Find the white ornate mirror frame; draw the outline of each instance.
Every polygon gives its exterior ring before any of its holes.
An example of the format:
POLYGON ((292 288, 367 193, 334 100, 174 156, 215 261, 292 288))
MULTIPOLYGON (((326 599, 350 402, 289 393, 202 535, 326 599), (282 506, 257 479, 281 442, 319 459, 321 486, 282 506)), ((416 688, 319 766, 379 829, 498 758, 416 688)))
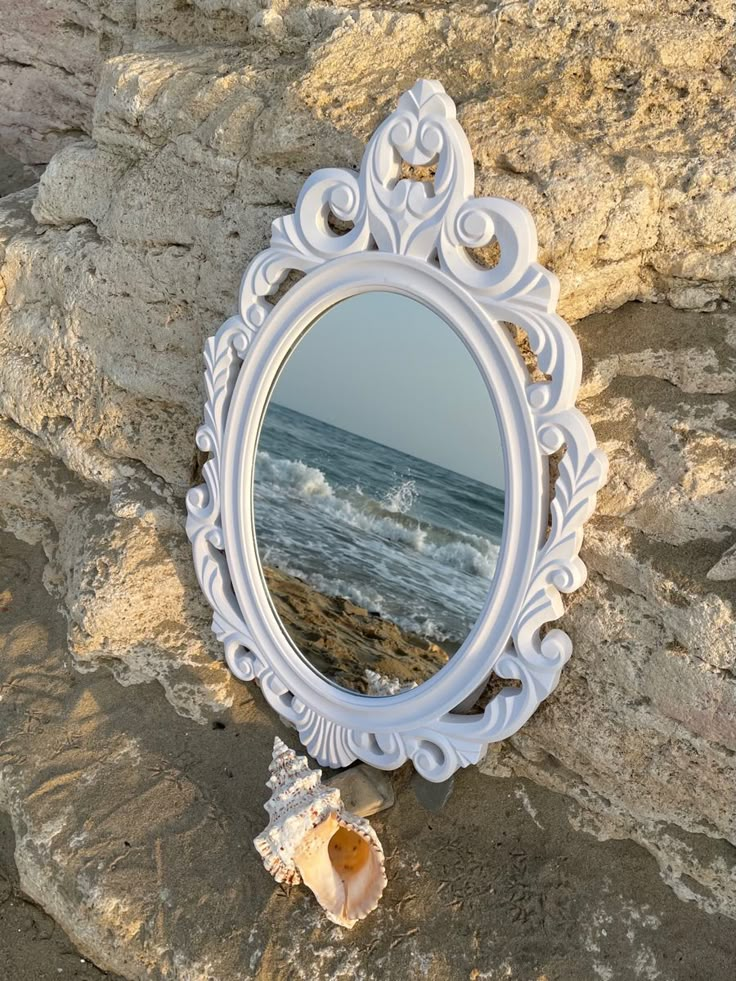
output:
POLYGON ((384 770, 398 767, 410 758, 423 777, 437 782, 484 757, 488 744, 514 734, 555 687, 572 646, 560 629, 542 630, 563 613, 561 597, 582 585, 587 571, 578 556, 584 525, 605 477, 606 461, 584 416, 573 406, 581 377, 580 347, 568 325, 555 313, 558 279, 536 262, 537 234, 529 212, 507 199, 473 197, 474 169, 469 143, 457 120, 454 104, 437 81, 418 81, 376 131, 365 152, 359 173, 330 168, 314 173, 303 185, 294 214, 274 222, 270 247, 252 260, 240 288, 239 313, 225 322, 205 347, 207 402, 196 444, 211 455, 204 467, 205 484, 189 491, 187 529, 201 586, 214 611, 213 630, 224 645, 227 665, 240 680, 256 680, 273 709, 296 728, 308 752, 322 765, 342 768, 358 758, 384 770), (465 342, 485 380, 495 407, 504 446, 506 505, 503 540, 494 581, 482 613, 460 649, 443 669, 419 687, 380 699, 339 688, 312 668, 293 645, 271 604, 257 552, 253 521, 253 471, 259 431, 273 384, 292 346, 321 313, 342 299, 369 290, 395 291, 416 299, 441 315, 465 342), (534 382, 505 323, 524 329, 546 380, 534 382), (503 688, 479 714, 463 714, 493 673, 521 684, 503 688), (496 241, 501 257, 493 269, 480 267, 466 251, 496 241), (433 182, 402 178, 402 160, 411 166, 437 166, 433 182), (293 269, 306 274, 273 305, 267 301, 293 269), (564 446, 551 504, 548 499, 550 455, 564 446), (339 235, 328 224, 330 214, 353 227, 339 235))

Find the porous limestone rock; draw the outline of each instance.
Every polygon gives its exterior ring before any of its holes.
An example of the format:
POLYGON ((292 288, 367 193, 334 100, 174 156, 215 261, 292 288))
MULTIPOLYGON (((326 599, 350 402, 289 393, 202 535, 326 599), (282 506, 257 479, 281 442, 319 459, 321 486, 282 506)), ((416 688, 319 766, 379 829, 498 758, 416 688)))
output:
POLYGON ((440 3, 428 0, 382 7, 363 0, 216 0, 150 0, 112 5, 102 0, 83 6, 67 0, 52 17, 39 17, 34 2, 18 8, 0 27, 0 54, 10 75, 45 80, 44 99, 54 105, 58 134, 53 139, 46 104, 30 98, 19 80, 9 90, 22 109, 0 115, 0 130, 32 160, 47 159, 68 130, 92 134, 96 144, 80 157, 77 147, 57 161, 44 183, 36 214, 46 224, 93 223, 105 242, 201 244, 219 272, 228 298, 242 258, 264 239, 269 222, 262 222, 258 243, 232 241, 271 207, 292 204, 304 175, 318 165, 356 164, 364 141, 404 88, 420 77, 439 77, 456 100, 477 161, 479 191, 512 196, 532 209, 539 229, 542 258, 563 280, 562 312, 575 318, 634 299, 663 299, 683 309, 715 309, 720 298, 733 299, 736 273, 736 193, 733 186, 736 126, 736 8, 727 0, 693 6, 683 0, 633 4, 625 0, 519 3, 440 3), (84 93, 55 95, 60 72, 66 86, 82 85, 84 93))
POLYGON ((0 142, 6 151, 29 163, 45 163, 56 150, 89 132, 99 67, 106 57, 118 51, 123 36, 133 30, 136 0, 58 0, 48 3, 38 2, 4 4, 0 21, 0 142))
MULTIPOLYGON (((736 916, 735 621, 736 319, 729 302, 736 299, 735 13, 731 3, 540 0, 537 4, 415 1, 382 7, 367 0, 151 0, 119 4, 67 0, 52 11, 32 0, 0 23, 0 96, 0 130, 6 146, 33 163, 53 156, 38 186, 0 198, 0 523, 46 551, 45 583, 66 615, 68 649, 77 668, 112 670, 104 685, 162 684, 176 726, 191 726, 250 703, 250 689, 229 679, 193 574, 183 527, 183 494, 200 472, 193 436, 202 413, 202 342, 233 309, 240 275, 251 257, 267 243, 271 220, 291 210, 304 177, 317 166, 356 166, 370 132, 417 76, 440 78, 455 99, 475 156, 478 193, 512 196, 530 207, 539 230, 541 257, 562 279, 561 312, 577 324, 585 361, 583 403, 612 466, 582 553, 592 574, 564 617, 576 648, 558 691, 516 738, 489 754, 486 770, 527 775, 577 799, 581 824, 603 837, 631 837, 650 851, 679 895, 736 916)), ((31 890, 68 928, 75 918, 81 931, 98 897, 114 923, 132 881, 112 891, 92 875, 84 911, 53 878, 48 849, 29 845, 19 851, 31 890)), ((132 914, 123 947, 173 914, 162 898, 164 913, 132 914)), ((14 804, 18 822, 31 821, 23 791, 14 804)), ((129 976, 155 976, 148 960, 129 976)), ((61 820, 50 808, 39 828, 61 820)), ((88 946, 104 947, 96 925, 88 946)))

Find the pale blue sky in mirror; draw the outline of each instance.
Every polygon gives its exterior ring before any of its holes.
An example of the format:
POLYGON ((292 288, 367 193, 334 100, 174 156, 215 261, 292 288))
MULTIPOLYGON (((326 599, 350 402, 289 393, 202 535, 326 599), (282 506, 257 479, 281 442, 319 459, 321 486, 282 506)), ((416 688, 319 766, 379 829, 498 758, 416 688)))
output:
POLYGON ((302 337, 286 362, 272 395, 277 403, 395 449, 503 489, 504 471, 501 443, 495 412, 483 378, 464 342, 446 322, 418 301, 393 292, 369 292, 345 299, 325 312, 302 337))

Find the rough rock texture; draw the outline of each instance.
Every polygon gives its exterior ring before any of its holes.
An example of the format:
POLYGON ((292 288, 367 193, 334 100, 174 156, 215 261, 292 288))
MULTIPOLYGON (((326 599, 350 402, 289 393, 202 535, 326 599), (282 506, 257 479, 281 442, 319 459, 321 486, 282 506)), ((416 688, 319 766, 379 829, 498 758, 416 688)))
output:
POLYGON ((0 146, 29 164, 45 163, 60 146, 77 140, 89 130, 99 70, 104 58, 119 51, 123 34, 134 27, 135 0, 56 0, 52 3, 39 0, 29 3, 4 3, 0 20, 0 146))
POLYGON ((732 315, 688 314, 663 308, 633 305, 580 323, 580 337, 589 370, 582 403, 610 460, 611 478, 599 497, 598 513, 586 532, 583 556, 591 572, 587 585, 569 604, 563 623, 571 633, 576 650, 556 694, 508 745, 491 752, 484 765, 488 772, 518 772, 577 797, 592 814, 588 827, 601 834, 634 837, 657 857, 664 876, 681 896, 736 915, 736 594, 733 578, 726 578, 733 543, 736 508, 736 319, 732 315))
MULTIPOLYGON (((736 127, 736 9, 731 1, 634 3, 625 0, 517 3, 420 1, 382 6, 361 0, 338 4, 315 0, 145 0, 140 3, 67 0, 50 11, 38 0, 12 9, 0 27, 0 132, 8 149, 38 163, 72 134, 91 133, 95 146, 74 144, 56 158, 43 186, 35 214, 51 225, 92 224, 118 263, 134 248, 150 276, 176 265, 173 248, 185 249, 178 270, 192 276, 218 314, 229 309, 236 273, 264 236, 272 211, 292 201, 305 174, 318 165, 356 164, 364 141, 401 92, 418 77, 440 77, 460 106, 460 117, 474 147, 480 192, 512 196, 530 207, 538 224, 543 260, 557 270, 563 282, 563 311, 574 318, 636 298, 665 298, 674 306, 691 309, 713 308, 721 297, 733 299, 736 273, 736 193, 733 185, 736 127)), ((192 298, 183 276, 171 299, 192 298)), ((131 262, 121 283, 138 275, 131 262)), ((100 311, 111 303, 103 294, 98 301, 100 311)))
POLYGON ((94 981, 123 981, 121 977, 101 972, 88 958, 81 956, 55 921, 22 891, 14 858, 15 840, 10 817, 5 813, 0 813, 0 962, 3 966, 4 978, 10 981, 60 981, 94 981))
MULTIPOLYGON (((121 689, 106 668, 81 676, 66 657, 65 626, 40 584, 44 553, 0 535, 3 580, 9 590, 0 624, 0 807, 10 813, 15 830, 16 860, 24 889, 64 925, 83 955, 133 981, 339 981, 429 978, 433 981, 541 981, 656 981, 731 981, 736 944, 732 921, 681 904, 658 877, 655 863, 631 842, 599 842, 570 828, 579 809, 576 803, 520 779, 493 779, 473 769, 457 775, 454 794, 440 815, 422 810, 401 773, 393 778, 399 790, 395 807, 371 818, 386 850, 390 880, 378 909, 348 933, 328 922, 308 889, 298 886, 287 896, 266 873, 250 840, 265 827, 266 778, 274 732, 293 742, 254 688, 229 680, 234 706, 218 718, 218 727, 195 725, 167 705, 157 684, 121 689)), ((5 929, 0 905, 0 952, 5 929)))
MULTIPOLYGON (((206 0, 44 5, 35 0, 1 18, 0 129, 5 147, 35 163, 72 138, 51 160, 39 185, 0 200, 0 523, 46 551, 45 582, 67 617, 69 650, 77 668, 99 674, 67 679, 90 699, 80 711, 99 712, 89 686, 108 686, 101 715, 151 688, 120 689, 146 680, 160 683, 172 708, 161 707, 173 732, 206 732, 198 724, 228 712, 249 740, 272 729, 273 716, 237 715, 253 695, 227 678, 195 580, 183 528, 182 495, 200 471, 193 438, 201 413, 202 342, 232 310, 241 271, 267 238, 271 220, 291 209, 302 180, 316 166, 357 165, 365 138, 404 88, 421 75, 440 78, 457 101, 476 158, 478 192, 511 196, 528 205, 538 223, 542 257, 562 278, 562 312, 577 323, 586 363, 584 405, 611 460, 611 478, 585 540, 590 580, 564 617, 577 649, 557 693, 515 740, 490 755, 486 769, 529 776, 578 799, 578 822, 601 836, 629 837, 648 848, 678 895, 736 916, 735 455, 736 252, 734 10, 731 2, 670 2, 404 3, 206 0)), ((24 884, 70 929, 90 930, 88 943, 101 949, 100 928, 85 919, 95 905, 113 932, 137 887, 132 877, 115 889, 84 864, 85 917, 79 917, 79 894, 57 886, 67 855, 32 846, 19 851, 24 884)), ((74 773, 110 766, 127 780, 112 799, 119 810, 146 788, 125 761, 126 744, 117 722, 100 720, 110 730, 74 773)), ((76 776, 43 794, 49 810, 33 818, 39 799, 23 781, 11 798, 16 822, 52 829, 79 786, 76 776)), ((156 929, 160 953, 175 904, 156 913, 131 914, 131 946, 156 929)), ((171 807, 184 828, 201 818, 182 800, 159 800, 154 791, 148 813, 171 807)), ((153 955, 127 971, 130 976, 156 976, 153 955)), ((262 907, 279 903, 266 883, 253 881, 262 907)), ((278 958, 278 930, 289 932, 288 917, 275 933, 268 957, 278 958)), ((206 977, 202 966, 178 970, 180 977, 206 977)), ((141 735, 135 753, 154 753, 141 735)))

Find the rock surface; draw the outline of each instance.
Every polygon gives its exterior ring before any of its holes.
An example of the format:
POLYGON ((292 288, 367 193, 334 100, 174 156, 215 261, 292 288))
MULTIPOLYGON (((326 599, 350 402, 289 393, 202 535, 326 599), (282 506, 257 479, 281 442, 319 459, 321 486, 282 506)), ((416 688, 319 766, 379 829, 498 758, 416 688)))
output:
POLYGON ((0 21, 0 141, 6 151, 31 164, 46 163, 57 149, 89 132, 99 69, 105 57, 119 51, 122 35, 134 28, 135 0, 94 0, 90 3, 74 0, 47 3, 39 1, 29 3, 5 4, 0 21))
MULTIPOLYGON (((106 254, 120 271, 116 301, 103 289, 88 312, 109 324, 113 305, 123 318, 148 301, 128 287, 140 277, 162 279, 178 265, 166 346, 178 332, 196 337, 195 282, 205 305, 224 315, 246 258, 263 242, 273 210, 292 204, 305 174, 319 165, 357 164, 363 143, 403 90, 420 77, 439 77, 456 100, 476 158, 479 192, 513 197, 530 207, 539 228, 542 260, 561 276, 564 314, 575 318, 634 299, 665 299, 677 308, 710 309, 735 293, 736 196, 732 176, 736 162, 736 9, 730 1, 631 3, 626 0, 521 3, 416 1, 383 7, 365 0, 211 0, 123 2, 65 0, 51 12, 36 0, 12 10, 0 28, 0 130, 8 150, 37 163, 74 138, 49 171, 35 213, 50 225, 91 224, 102 240, 84 238, 85 254, 106 254), (94 146, 77 143, 82 133, 93 135, 94 146)), ((160 333, 160 321, 149 314, 145 330, 160 333)))
POLYGON ((630 842, 601 842, 571 829, 578 805, 521 779, 497 780, 474 769, 457 774, 454 794, 439 815, 422 809, 407 786, 401 788, 394 807, 371 818, 386 850, 389 883, 379 908, 349 933, 328 923, 308 889, 295 887, 288 896, 268 877, 250 840, 267 824, 265 779, 275 731, 290 740, 256 690, 228 680, 234 702, 215 727, 193 724, 165 702, 158 684, 122 689, 107 668, 79 675, 65 651, 66 626, 41 585, 44 553, 2 536, 2 576, 9 592, 0 624, 0 806, 12 816, 22 888, 63 924, 83 955, 131 980, 217 981, 418 978, 452 981, 511 978, 526 981, 602 978, 730 981, 736 945, 731 921, 681 904, 658 877, 655 863, 630 842))
POLYGON ((22 893, 14 858, 15 842, 10 818, 3 812, 0 816, 0 962, 3 966, 4 978, 8 981, 60 981, 107 981, 124 981, 124 979, 100 971, 74 948, 59 926, 41 908, 22 893))
MULTIPOLYGON (((137 795, 163 824, 145 829, 147 862, 179 859, 211 883, 212 920, 221 907, 192 828, 213 831, 213 864, 250 876, 245 846, 261 819, 253 801, 275 721, 251 691, 228 677, 196 583, 183 527, 182 496, 201 471, 193 436, 202 412, 202 341, 231 313, 243 267, 267 241, 271 220, 291 210, 304 176, 318 166, 355 166, 371 129, 418 76, 439 77, 456 100, 476 159, 478 193, 509 195, 528 205, 539 227, 541 256, 562 278, 562 314, 576 320, 585 360, 583 405, 611 462, 611 477, 585 539, 589 584, 571 601, 563 625, 573 635, 575 654, 556 693, 517 738, 488 755, 486 771, 531 779, 575 798, 575 822, 602 838, 631 838, 652 853, 667 884, 702 908, 736 915, 736 529, 736 317, 729 302, 736 298, 736 109, 733 5, 542 0, 534 4, 401 2, 387 9, 368 2, 217 0, 63 3, 52 10, 33 0, 0 23, 0 133, 5 147, 33 164, 51 159, 38 187, 19 188, 0 202, 0 524, 46 551, 45 584, 67 619, 66 648, 59 638, 45 676, 29 672, 28 713, 43 752, 63 754, 76 725, 90 724, 94 748, 73 757, 60 778, 25 772, 19 755, 3 794, 15 820, 24 885, 100 963, 130 977, 207 977, 229 978, 226 952, 205 953, 202 930, 182 942, 192 901, 177 863, 174 884, 157 886, 155 866, 125 862, 102 875, 95 862, 114 864, 120 822, 134 824, 137 795), (247 738, 257 772, 226 805, 218 796, 233 784, 204 762, 217 747, 208 725, 216 717, 247 738), (76 866, 63 848, 53 862, 54 828, 64 820, 66 840, 91 831, 75 798, 84 772, 102 773, 103 789, 84 798, 111 850, 99 857, 100 837, 76 866), (60 680, 72 724, 63 724, 38 677, 60 680), (211 825, 208 808, 225 808, 242 852, 211 825), (205 797, 192 783, 186 752, 196 754, 205 797), (164 716, 171 742, 153 749, 164 716), (33 717, 58 719, 49 731, 33 717)), ((252 940, 237 933, 238 969, 273 978, 299 924, 307 931, 302 950, 315 950, 326 939, 304 905, 268 924, 282 901, 253 879, 252 940)), ((458 778, 481 810, 513 787, 473 773, 458 778)), ((384 953, 393 971, 428 949, 412 933, 384 953)), ((337 947, 324 963, 349 975, 367 954, 337 947)), ((471 859, 456 842, 447 876, 462 882, 471 859)), ((392 923, 427 928, 408 900, 392 923)), ((438 952, 425 961, 438 978, 456 976, 438 952)), ((631 845, 608 844, 593 855, 638 855, 631 845)), ((394 833, 398 848, 418 826, 416 816, 394 833)), ((427 860, 410 842, 408 864, 427 860)), ((589 943, 606 946, 599 921, 589 943)), ((547 794, 544 807, 568 807, 547 794)))
POLYGON ((682 897, 736 916, 736 659, 735 582, 727 567, 734 537, 736 437, 736 319, 732 315, 690 314, 659 307, 631 306, 581 322, 579 334, 588 369, 582 404, 610 461, 610 481, 599 496, 598 514, 587 528, 583 554, 590 573, 587 585, 573 599, 561 624, 571 632, 575 653, 554 696, 508 745, 491 752, 483 766, 490 773, 519 773, 576 797, 589 813, 584 826, 601 836, 632 837, 657 857, 664 877, 682 897))

